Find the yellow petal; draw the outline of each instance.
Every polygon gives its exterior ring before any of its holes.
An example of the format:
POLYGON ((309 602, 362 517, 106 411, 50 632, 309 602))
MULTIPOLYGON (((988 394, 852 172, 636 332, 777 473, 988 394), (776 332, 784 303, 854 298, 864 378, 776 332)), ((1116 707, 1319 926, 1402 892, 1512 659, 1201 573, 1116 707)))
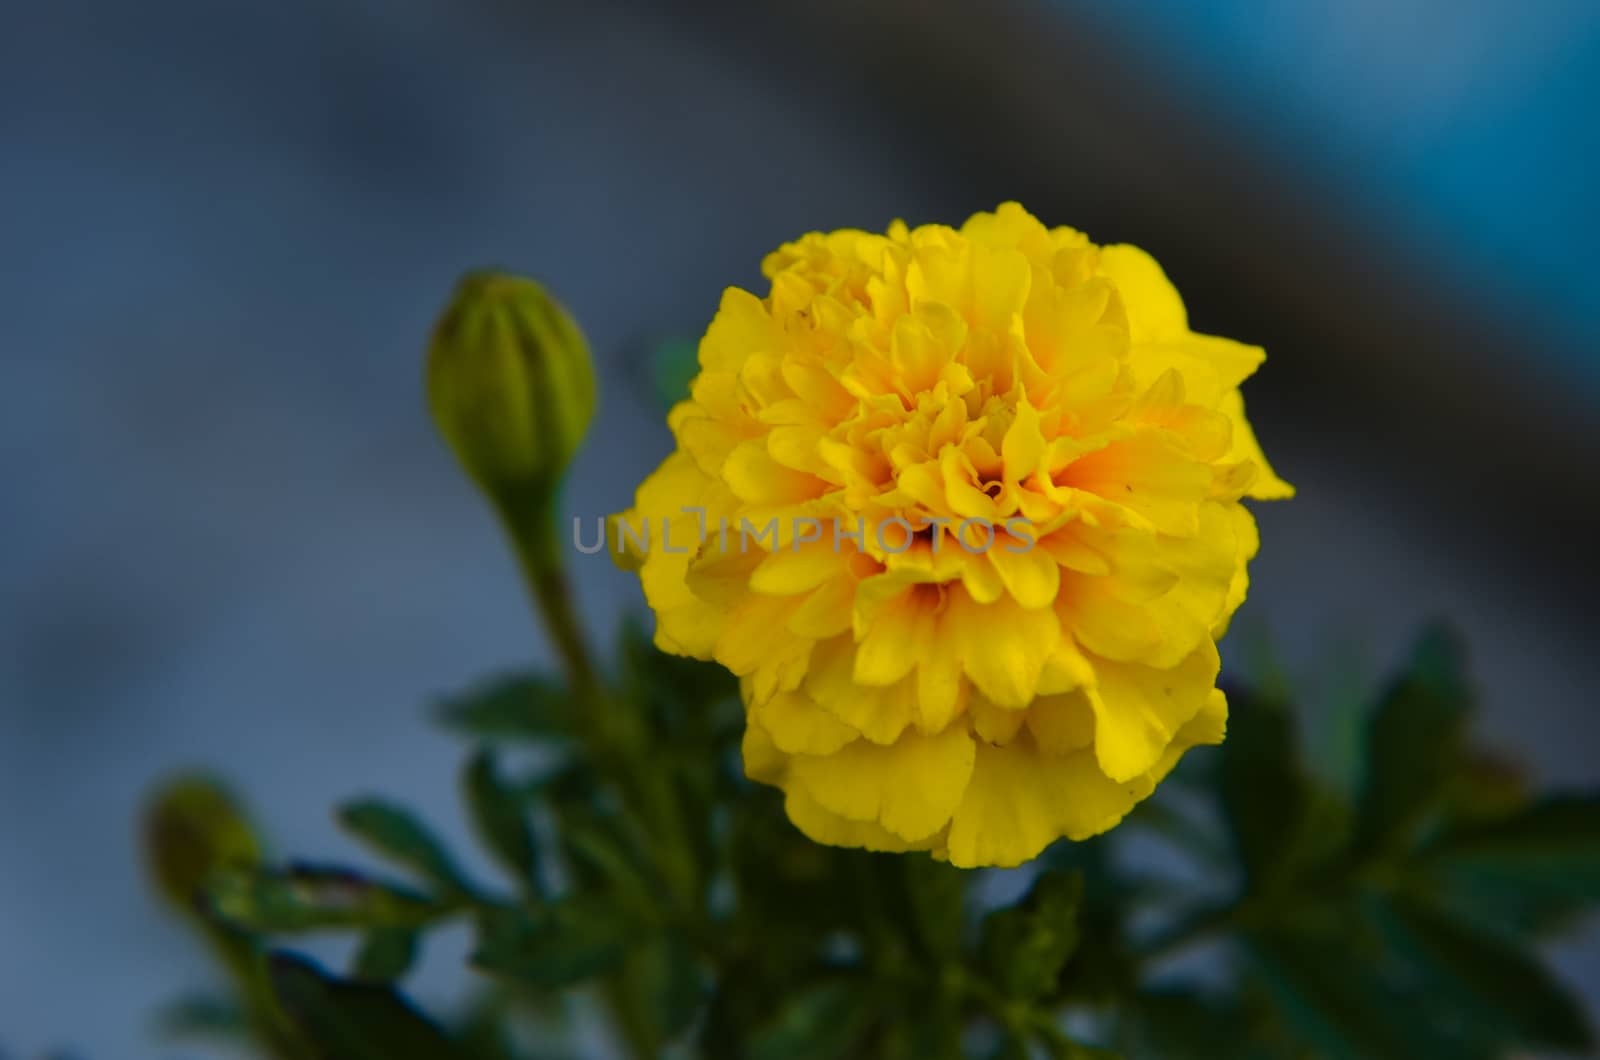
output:
POLYGON ((932 836, 914 843, 895 835, 876 823, 851 820, 825 810, 801 788, 791 787, 786 791, 785 810, 792 823, 812 841, 828 845, 882 852, 897 853, 927 849, 933 844, 932 836))
POLYGON ((974 557, 974 563, 981 563, 985 556, 994 567, 1006 589, 1021 607, 1031 609, 1048 607, 1056 597, 1060 582, 1060 568, 1051 554, 1036 545, 1021 551, 1013 551, 1009 545, 1010 539, 1002 535, 984 556, 974 557))
POLYGON ((916 723, 923 732, 936 732, 943 729, 964 709, 969 692, 969 687, 962 675, 961 659, 958 653, 948 650, 935 650, 924 653, 918 661, 916 680, 916 723))
POLYGON ((1196 508, 1209 494, 1214 476, 1210 465, 1190 458, 1162 433, 1147 429, 1084 456, 1070 466, 1059 479, 1062 484, 1093 493, 1137 515, 1163 533, 1190 536, 1197 532, 1196 508))
POLYGON ((858 738, 858 733, 841 722, 833 715, 819 707, 803 692, 779 692, 768 700, 750 707, 750 716, 768 735, 779 750, 788 754, 828 755, 858 738))
POLYGON ((1233 523, 1236 546, 1239 550, 1237 562, 1228 590, 1225 604, 1222 613, 1212 627, 1213 640, 1219 640, 1226 633, 1233 615, 1246 598, 1249 585, 1248 564, 1257 554, 1260 542, 1258 531, 1254 517, 1242 504, 1228 505, 1230 517, 1233 523))
POLYGON ((995 331, 1005 330, 1027 302, 1032 276, 1032 268, 1025 255, 1014 250, 975 246, 972 252, 971 280, 973 287, 974 322, 995 331))
POLYGON ((777 348, 782 342, 782 333, 770 316, 760 299, 741 289, 730 287, 725 290, 720 307, 699 347, 699 360, 703 368, 724 371, 736 371, 746 358, 753 353, 777 348))
POLYGON ((1280 478, 1268 462, 1246 417, 1242 394, 1235 390, 1223 396, 1219 409, 1233 420, 1233 442, 1229 453, 1223 460, 1248 459, 1256 464, 1259 469, 1247 495, 1261 500, 1283 499, 1294 497, 1295 488, 1280 478))
MULTIPOLYGON (((967 556, 965 562, 961 564, 960 569, 963 586, 972 599, 980 603, 987 604, 994 603, 1003 597, 1005 590, 1005 584, 995 564, 991 562, 986 554, 967 556)), ((959 549, 960 544, 954 546, 959 549)))
POLYGON ((802 685, 814 701, 872 742, 887 744, 895 742, 911 723, 914 715, 914 689, 910 681, 885 688, 860 686, 853 679, 855 647, 850 636, 842 636, 818 644, 812 651, 809 668, 802 685))
POLYGON ((1101 271, 1112 280, 1127 312, 1130 332, 1135 342, 1181 336, 1188 333, 1187 315, 1181 298, 1161 267, 1146 251, 1134 246, 1122 244, 1102 247, 1098 261, 1101 271))
POLYGON ((1095 717, 1095 751, 1101 770, 1114 780, 1130 780, 1154 768, 1180 729, 1205 707, 1219 667, 1215 645, 1208 639, 1177 667, 1165 671, 1141 665, 1102 661, 1096 664, 1097 685, 1085 691, 1095 717))
POLYGON ((814 475, 783 466, 774 459, 762 441, 745 441, 730 452, 722 469, 722 476, 736 497, 751 505, 767 507, 793 504, 816 497, 825 490, 826 484, 814 475))
POLYGON ((803 602, 789 617, 788 628, 794 635, 815 640, 825 640, 847 632, 852 628, 852 615, 856 584, 853 578, 840 577, 826 582, 808 595, 803 602))
POLYGON ((998 707, 982 696, 975 696, 970 700, 969 711, 974 732, 980 739, 992 744, 1006 744, 1016 737, 1029 712, 998 707))
POLYGON ((1006 596, 991 604, 978 604, 959 586, 947 590, 946 608, 940 617, 938 638, 945 651, 953 646, 960 656, 966 673, 987 697, 1000 707, 1022 708, 1035 696, 1045 660, 1055 652, 1061 637, 1061 627, 1053 609, 1026 610, 1006 596))
POLYGON ((1129 349, 1128 363, 1133 370, 1136 384, 1147 385, 1164 372, 1175 371, 1182 376, 1189 400, 1205 407, 1221 409, 1219 403, 1227 392, 1234 389, 1257 370, 1265 358, 1265 352, 1259 347, 1213 336, 1185 333, 1158 341, 1135 342, 1129 349))
POLYGON ((1086 693, 1082 689, 1062 694, 1041 696, 1030 705, 1026 713, 1026 722, 1041 753, 1047 756, 1062 756, 1092 746, 1095 733, 1095 715, 1086 693))
POLYGON ((746 776, 754 782, 777 785, 781 783, 787 769, 789 757, 778 749, 769 734, 757 724, 747 724, 742 740, 741 750, 746 776))
POLYGON ((759 564, 749 576, 749 587, 756 592, 774 595, 795 595, 815 588, 830 580, 846 576, 849 560, 849 555, 834 549, 825 534, 824 539, 776 551, 762 557, 759 564))
POLYGON ((856 626, 859 637, 853 675, 859 684, 881 686, 894 684, 909 674, 934 633, 935 613, 932 605, 923 603, 926 593, 937 599, 939 590, 933 587, 903 586, 894 575, 881 575, 863 581, 858 588, 856 626), (881 597, 886 585, 890 595, 881 597))
POLYGON ((1038 690, 1041 696, 1062 694, 1093 683, 1094 673, 1092 665, 1072 637, 1064 632, 1057 649, 1047 658, 1041 673, 1038 690))
POLYGON ((950 863, 959 867, 1016 866, 1037 856, 1049 843, 1062 836, 1082 840, 1114 826, 1153 786, 1145 777, 1124 785, 1111 782, 1097 767, 1093 754, 1086 750, 1051 759, 1041 756, 1030 740, 1020 739, 1001 747, 978 743, 971 779, 951 821, 946 843, 950 863))
POLYGON ((826 810, 849 820, 879 823, 890 832, 906 840, 924 839, 944 827, 961 798, 974 764, 974 743, 963 728, 955 727, 931 736, 909 731, 892 745, 878 745, 861 739, 828 756, 796 756, 790 764, 790 783, 826 810))
POLYGON ((1213 689, 1201 711, 1182 728, 1157 765, 1147 776, 1153 784, 1158 784, 1178 763, 1184 753, 1197 746, 1221 744, 1225 738, 1228 713, 1226 698, 1221 689, 1213 689))
POLYGON ((1015 419, 1006 433, 1002 445, 1006 482, 1021 482, 1033 475, 1043 464, 1046 452, 1046 442, 1041 430, 1038 413, 1025 398, 1018 403, 1015 419))

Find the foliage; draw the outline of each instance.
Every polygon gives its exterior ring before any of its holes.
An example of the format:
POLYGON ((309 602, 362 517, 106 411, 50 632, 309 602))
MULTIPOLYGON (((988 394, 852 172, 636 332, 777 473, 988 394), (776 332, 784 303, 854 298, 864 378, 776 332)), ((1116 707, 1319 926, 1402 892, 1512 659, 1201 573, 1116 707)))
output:
POLYGON ((603 1004, 615 1045, 631 1055, 730 1058, 1174 1057, 1493 1058, 1517 1049, 1586 1050, 1593 1042, 1582 1009, 1542 965, 1535 944, 1589 909, 1600 888, 1600 797, 1528 795, 1519 778, 1468 749, 1470 698, 1456 642, 1435 630, 1368 714, 1363 776, 1351 794, 1313 778, 1296 743, 1296 716, 1279 694, 1232 693, 1231 738, 1122 829, 1084 844, 1056 844, 1033 872, 963 872, 923 857, 868 854, 812 844, 787 824, 775 793, 748 785, 738 773, 738 690, 720 669, 663 655, 630 623, 597 715, 550 676, 515 675, 466 692, 439 707, 440 721, 472 744, 462 781, 464 811, 504 878, 491 885, 473 879, 412 812, 388 800, 361 798, 336 811, 342 827, 397 874, 256 860, 256 842, 216 785, 196 780, 172 788, 150 817, 155 865, 181 865, 198 884, 190 909, 233 971, 237 996, 184 998, 162 1016, 172 1034, 253 1042, 261 1055, 293 1060, 494 1060, 607 1053, 581 1013, 603 1004), (467 926, 479 1001, 446 1019, 424 1013, 400 989, 431 931, 451 923, 467 926), (358 940, 347 968, 327 970, 292 952, 296 939, 329 931, 358 940), (1206 986, 1173 980, 1171 957, 1192 944, 1215 953, 1206 986), (1134 867, 1126 847, 1160 839, 1159 873, 1134 867), (539 748, 525 770, 506 765, 518 748, 539 748))

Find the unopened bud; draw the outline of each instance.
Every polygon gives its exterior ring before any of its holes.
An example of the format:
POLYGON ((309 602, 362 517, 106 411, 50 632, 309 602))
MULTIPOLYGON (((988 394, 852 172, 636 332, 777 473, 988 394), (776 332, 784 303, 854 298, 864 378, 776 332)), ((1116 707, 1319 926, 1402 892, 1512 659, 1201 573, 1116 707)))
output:
POLYGON ((247 819, 228 791, 215 781, 202 776, 189 776, 172 781, 152 796, 143 820, 145 854, 152 877, 165 896, 181 908, 189 909, 206 884, 220 872, 253 868, 262 858, 260 843, 247 819))
POLYGON ((587 343, 572 317, 535 281, 489 270, 465 274, 433 331, 427 366, 428 399, 436 425, 468 474, 497 504, 519 503, 552 493, 583 439, 596 408, 596 381, 587 343))

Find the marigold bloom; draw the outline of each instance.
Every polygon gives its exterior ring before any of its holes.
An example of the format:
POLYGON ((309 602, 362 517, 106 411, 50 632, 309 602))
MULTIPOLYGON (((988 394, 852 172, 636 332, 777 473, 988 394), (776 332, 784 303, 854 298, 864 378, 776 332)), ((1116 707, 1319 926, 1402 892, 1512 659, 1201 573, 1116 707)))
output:
POLYGON ((762 265, 772 289, 765 299, 729 288, 699 348, 700 373, 669 419, 678 447, 641 486, 625 523, 657 532, 634 556, 663 650, 718 661, 741 677, 748 721, 743 750, 749 776, 784 789, 789 818, 815 841, 882 850, 927 850, 960 866, 1021 864, 1061 835, 1080 840, 1113 826, 1195 745, 1221 742, 1227 720, 1215 641, 1244 597, 1257 527, 1239 499, 1292 495, 1267 464, 1245 417, 1239 385, 1264 359, 1260 348, 1190 332, 1179 295, 1150 256, 1131 246, 1097 246, 1071 228, 1048 229, 1014 202, 962 225, 810 234, 773 252, 762 265))

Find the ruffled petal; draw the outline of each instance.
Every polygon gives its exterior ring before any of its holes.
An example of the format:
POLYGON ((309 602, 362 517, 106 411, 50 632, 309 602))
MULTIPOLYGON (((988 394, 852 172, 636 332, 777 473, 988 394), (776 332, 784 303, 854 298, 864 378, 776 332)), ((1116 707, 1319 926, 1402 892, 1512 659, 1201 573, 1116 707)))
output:
POLYGON ((821 756, 797 755, 790 764, 789 782, 821 807, 847 820, 876 823, 903 840, 925 839, 945 826, 960 801, 973 767, 975 743, 961 727, 951 727, 940 733, 926 736, 910 730, 892 745, 878 745, 864 740, 851 743, 832 754, 821 756))

